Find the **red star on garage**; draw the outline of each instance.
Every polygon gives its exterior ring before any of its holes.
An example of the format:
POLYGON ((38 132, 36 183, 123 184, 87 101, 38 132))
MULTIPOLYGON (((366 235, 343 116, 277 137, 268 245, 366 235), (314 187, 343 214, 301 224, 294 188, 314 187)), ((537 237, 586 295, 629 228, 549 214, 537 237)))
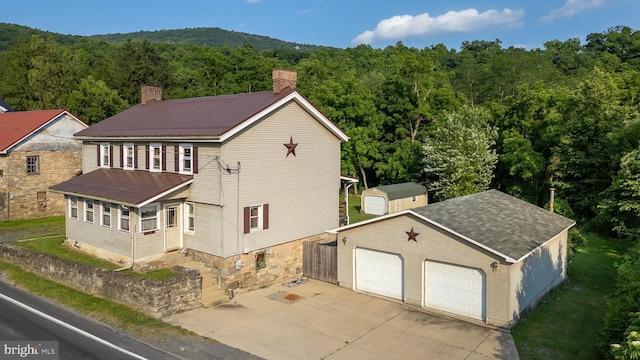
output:
POLYGON ((413 226, 410 231, 405 231, 405 232, 408 236, 408 240, 406 241, 410 241, 412 240, 416 242, 417 242, 417 236, 421 234, 415 232, 413 226))
POLYGON ((290 138, 290 142, 287 144, 288 143, 282 144, 287 148, 287 152, 286 157, 287 157, 291 154, 295 157, 296 155, 295 150, 298 144, 299 143, 293 143, 292 138, 291 136, 290 138))

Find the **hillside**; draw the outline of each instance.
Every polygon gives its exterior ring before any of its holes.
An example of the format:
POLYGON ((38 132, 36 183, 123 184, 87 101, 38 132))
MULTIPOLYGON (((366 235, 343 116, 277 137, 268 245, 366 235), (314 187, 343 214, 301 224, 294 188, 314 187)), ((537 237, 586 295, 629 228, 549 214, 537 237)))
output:
POLYGON ((68 35, 58 34, 15 24, 0 23, 0 51, 4 51, 19 39, 35 34, 45 37, 51 36, 60 44, 69 45, 84 39, 92 39, 109 43, 123 43, 128 37, 137 40, 145 39, 151 42, 173 44, 188 44, 206 46, 221 47, 227 45, 234 48, 249 44, 256 50, 298 49, 304 51, 310 51, 322 47, 313 45, 292 43, 283 41, 265 36, 256 35, 211 27, 207 28, 195 28, 172 30, 144 31, 129 33, 108 34, 87 36, 68 35))

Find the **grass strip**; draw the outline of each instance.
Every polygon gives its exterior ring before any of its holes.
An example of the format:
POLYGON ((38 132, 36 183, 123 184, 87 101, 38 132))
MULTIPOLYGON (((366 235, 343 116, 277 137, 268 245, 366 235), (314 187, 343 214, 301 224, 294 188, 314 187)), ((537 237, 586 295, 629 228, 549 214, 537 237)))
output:
POLYGON ((568 268, 569 280, 546 296, 531 313, 527 314, 521 322, 511 329, 521 360, 572 359, 602 359, 598 346, 604 322, 604 316, 607 310, 607 296, 613 289, 616 276, 615 263, 621 259, 628 245, 618 241, 591 234, 585 234, 589 240, 586 246, 580 250, 568 268))

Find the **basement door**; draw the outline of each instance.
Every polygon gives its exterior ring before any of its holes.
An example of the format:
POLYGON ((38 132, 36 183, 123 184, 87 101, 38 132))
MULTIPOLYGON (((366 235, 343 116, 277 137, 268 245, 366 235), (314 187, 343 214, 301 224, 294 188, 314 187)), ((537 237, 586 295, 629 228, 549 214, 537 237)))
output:
POLYGON ((165 251, 169 251, 174 250, 180 248, 181 244, 181 237, 182 233, 181 229, 180 204, 172 204, 170 205, 165 205, 165 251))
POLYGON ((399 300, 403 300, 403 260, 401 255, 360 248, 356 248, 355 253, 356 268, 355 269, 356 289, 372 293, 399 300))
POLYGON ((485 295, 484 278, 483 272, 477 269, 431 261, 425 261, 425 306, 479 320, 484 320, 485 295))

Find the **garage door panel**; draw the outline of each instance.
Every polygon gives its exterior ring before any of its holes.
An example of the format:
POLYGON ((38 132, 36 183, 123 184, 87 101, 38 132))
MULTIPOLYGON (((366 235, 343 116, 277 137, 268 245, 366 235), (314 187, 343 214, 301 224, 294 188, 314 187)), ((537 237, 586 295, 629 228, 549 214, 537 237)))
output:
POLYGON ((356 289, 396 299, 403 300, 403 262, 400 255, 365 249, 358 248, 356 251, 356 272, 355 276, 356 282, 356 289))
POLYGON ((430 261, 427 261, 425 265, 425 306, 477 319, 484 320, 484 276, 481 270, 430 261))

